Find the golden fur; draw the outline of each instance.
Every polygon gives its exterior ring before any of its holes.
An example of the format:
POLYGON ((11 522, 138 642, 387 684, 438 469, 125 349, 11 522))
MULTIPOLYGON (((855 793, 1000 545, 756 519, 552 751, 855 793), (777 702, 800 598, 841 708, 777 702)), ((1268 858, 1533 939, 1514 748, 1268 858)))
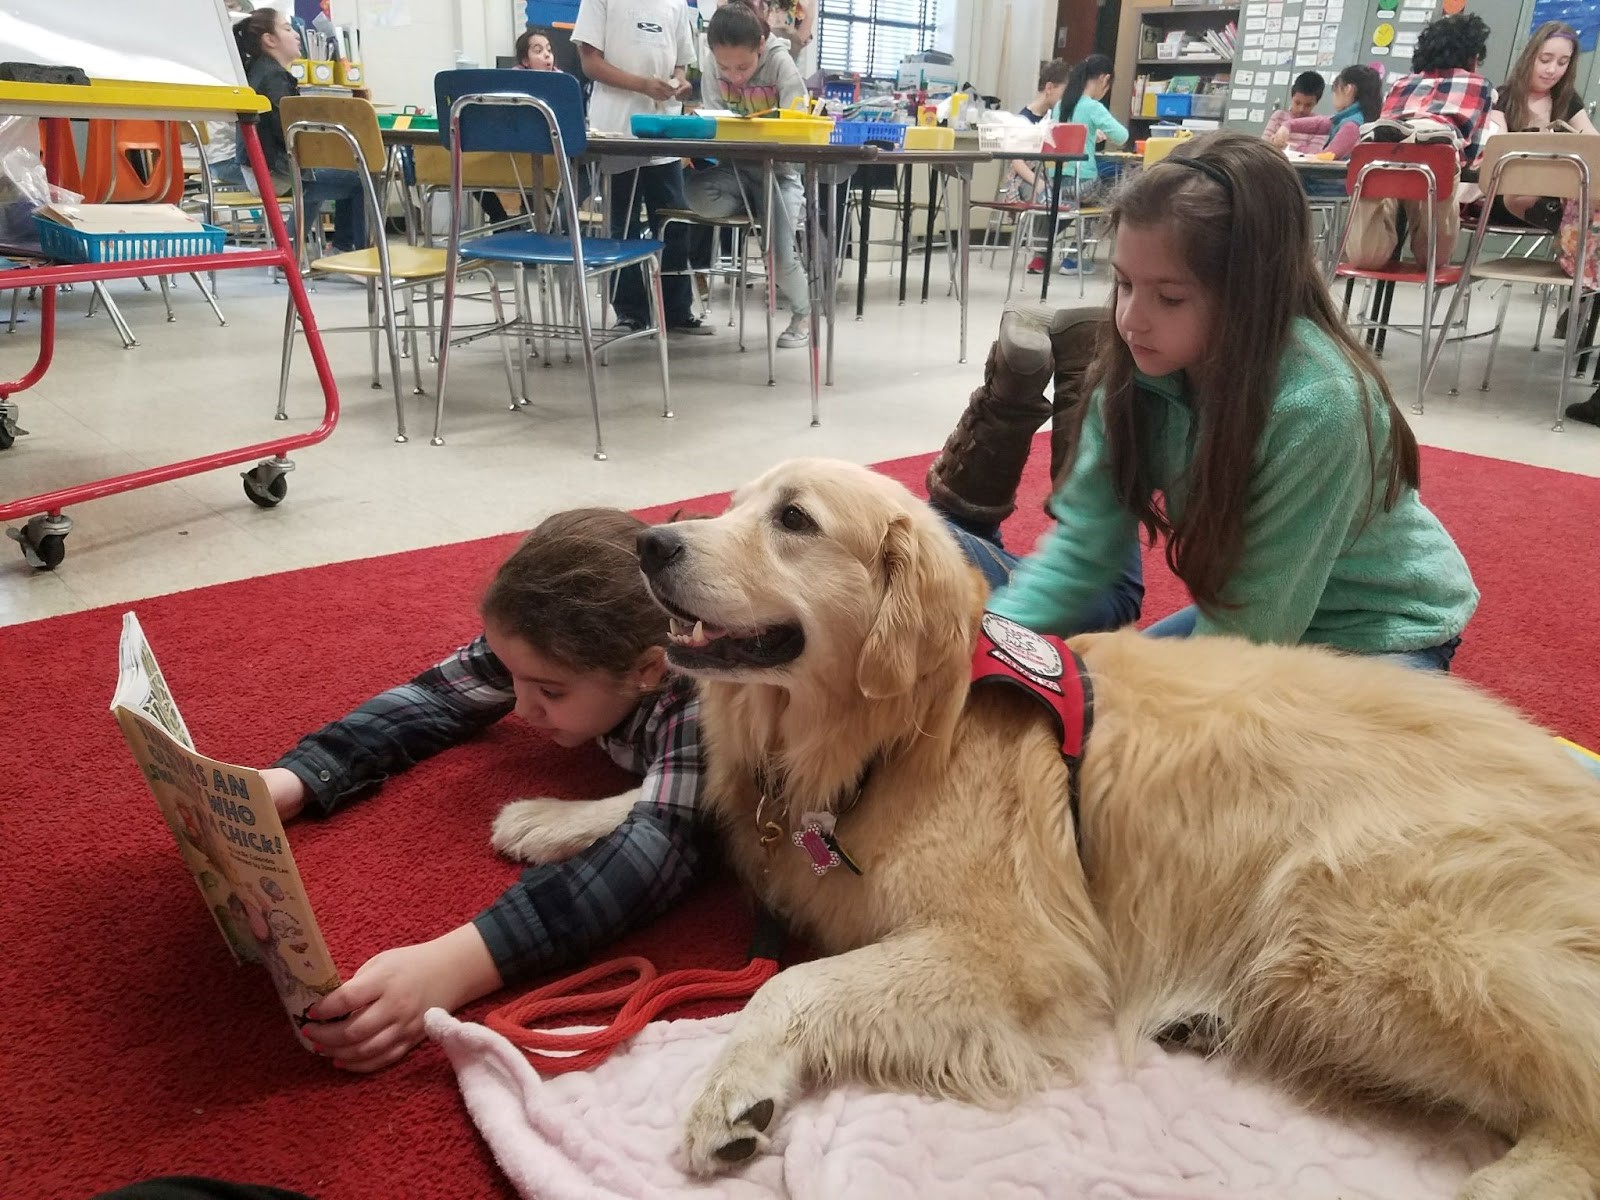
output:
POLYGON ((722 518, 673 527, 680 551, 651 584, 673 606, 733 631, 798 622, 807 638, 799 658, 775 670, 700 669, 711 803, 740 874, 828 956, 781 972, 749 1004, 686 1119, 686 1165, 707 1173, 760 1149, 771 1122, 804 1086, 849 1080, 993 1103, 1014 1099, 1056 1069, 1070 1071, 1107 1027, 1127 1051, 1173 1020, 1215 1013, 1224 1052, 1314 1102, 1393 1099, 1457 1108, 1516 1140, 1508 1157, 1473 1176, 1461 1195, 1477 1200, 1589 1200, 1600 1186, 1600 788, 1542 732, 1496 701, 1446 677, 1312 648, 1261 647, 1224 639, 1154 640, 1130 631, 1072 639, 1094 679, 1095 722, 1082 767, 1082 858, 1075 849, 1065 769, 1041 709, 1006 689, 966 689, 983 586, 936 515, 897 484, 857 466, 816 460, 784 464, 743 489, 722 518), (837 806, 874 762, 860 800, 840 813, 837 837, 865 873, 814 876, 806 856, 783 841, 771 854, 758 842, 756 768, 782 770, 789 818, 837 806), (793 533, 777 517, 797 505, 818 528, 793 533))

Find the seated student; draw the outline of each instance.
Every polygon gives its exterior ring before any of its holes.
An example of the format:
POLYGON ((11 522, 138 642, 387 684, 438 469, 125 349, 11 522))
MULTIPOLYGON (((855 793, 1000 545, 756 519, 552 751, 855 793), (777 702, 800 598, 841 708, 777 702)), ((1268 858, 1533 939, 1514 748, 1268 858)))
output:
MULTIPOLYGON (((1071 69, 1060 104, 1062 122, 1084 125, 1088 130, 1084 160, 1066 164, 1062 172, 1063 200, 1073 199, 1084 206, 1098 202, 1109 187, 1108 181, 1100 175, 1096 154, 1097 147, 1115 148, 1127 143, 1129 130, 1114 118, 1103 102, 1112 87, 1114 64, 1108 56, 1093 53, 1071 69)), ((1075 258, 1070 255, 1062 259, 1061 270, 1070 274, 1079 268, 1075 258)), ((1042 257, 1036 257, 1029 265, 1030 274, 1042 271, 1045 265, 1042 257)))
MULTIPOLYGON (((1018 113, 1035 125, 1044 119, 1062 100, 1072 68, 1065 60, 1056 59, 1044 65, 1040 70, 1036 94, 1018 113)), ((1042 164, 1018 158, 1009 162, 1004 198, 1013 203, 1048 203, 1049 172, 1042 164)))
MULTIPOLYGON (((705 81, 709 103, 746 115, 786 108, 806 96, 804 83, 783 40, 773 36, 754 8, 740 0, 731 0, 715 11, 705 33, 716 78, 705 81)), ((804 191, 795 165, 779 162, 775 167, 776 196, 774 210, 760 219, 774 257, 777 290, 791 310, 791 320, 776 342, 780 348, 808 346, 810 310, 809 281, 796 246, 804 191)), ((761 165, 724 163, 693 171, 686 179, 685 194, 690 207, 707 218, 725 218, 758 212, 765 199, 761 165)))
POLYGON ((1326 155, 1337 161, 1347 160, 1359 139, 1361 125, 1378 120, 1382 105, 1382 75, 1373 66, 1353 65, 1342 70, 1334 81, 1332 93, 1335 112, 1331 117, 1315 115, 1292 117, 1281 124, 1274 137, 1269 138, 1282 148, 1294 148, 1294 138, 1306 139, 1313 147, 1302 153, 1326 155))
MULTIPOLYGON (((1578 72, 1578 35, 1572 27, 1556 20, 1543 23, 1517 58, 1490 114, 1490 133, 1539 131, 1563 121, 1578 133, 1593 134, 1597 131, 1575 86, 1578 72)), ((1491 218, 1498 223, 1512 226, 1525 225, 1556 233, 1560 230, 1563 202, 1556 198, 1529 196, 1497 196, 1491 218)))
MULTIPOLYGON (((557 70, 550 32, 542 27, 529 27, 517 39, 514 49, 517 69, 541 71, 553 71, 557 70)), ((492 191, 479 191, 474 194, 490 223, 499 224, 509 220, 509 215, 498 195, 492 191)))
POLYGON ((515 45, 515 54, 518 69, 544 71, 555 71, 557 68, 550 31, 542 27, 529 27, 519 36, 515 45))
MULTIPOLYGON (((288 16, 272 8, 259 8, 234 24, 233 31, 251 89, 271 101, 271 111, 260 116, 257 132, 270 177, 267 192, 249 173, 249 164, 239 158, 212 164, 213 179, 225 186, 254 189, 258 195, 287 195, 292 189, 289 158, 280 117, 280 103, 284 96, 298 95, 298 84, 286 65, 301 54, 301 44, 288 16)), ((319 219, 323 204, 334 202, 334 230, 330 248, 339 253, 368 247, 366 204, 358 173, 353 170, 318 169, 302 172, 305 229, 310 230, 319 219)))
MULTIPOLYGON (((1397 79, 1384 101, 1380 119, 1363 137, 1382 142, 1446 140, 1457 146, 1459 167, 1473 167, 1481 156, 1494 98, 1494 88, 1476 69, 1487 51, 1489 29, 1480 17, 1465 13, 1436 18, 1421 30, 1412 58, 1412 74, 1397 79)), ((1347 262, 1362 268, 1381 268, 1400 251, 1396 201, 1363 201, 1353 208, 1345 254, 1347 262)), ((1456 179, 1441 180, 1434 219, 1439 262, 1447 261, 1459 232, 1459 209, 1455 197, 1456 179)), ((1419 263, 1427 262, 1426 221, 1419 201, 1405 201, 1404 206, 1413 258, 1419 263)))
POLYGON ((1321 149, 1322 137, 1320 133, 1297 132, 1288 125, 1294 119, 1311 117, 1325 92, 1325 80, 1320 73, 1308 70, 1297 76, 1291 86, 1290 107, 1286 109, 1275 110, 1270 116, 1262 136, 1282 148, 1292 149, 1303 154, 1312 154, 1321 149))

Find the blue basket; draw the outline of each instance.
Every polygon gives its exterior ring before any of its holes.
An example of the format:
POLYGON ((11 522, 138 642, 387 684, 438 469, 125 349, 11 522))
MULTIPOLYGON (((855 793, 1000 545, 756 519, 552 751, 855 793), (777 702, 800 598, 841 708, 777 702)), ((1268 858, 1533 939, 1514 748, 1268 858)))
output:
POLYGON ((219 227, 204 224, 204 233, 116 234, 88 234, 35 215, 42 252, 54 260, 73 263, 108 263, 151 260, 221 253, 224 247, 226 233, 219 227))
POLYGON ((894 148, 903 146, 907 126, 896 122, 858 121, 841 121, 836 123, 830 138, 831 145, 866 145, 870 143, 886 144, 894 148))

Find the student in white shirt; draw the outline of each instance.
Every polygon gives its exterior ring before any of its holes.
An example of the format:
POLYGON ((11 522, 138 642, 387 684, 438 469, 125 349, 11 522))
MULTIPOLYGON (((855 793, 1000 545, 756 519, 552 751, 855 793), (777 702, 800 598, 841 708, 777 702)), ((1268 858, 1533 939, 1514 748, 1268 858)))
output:
MULTIPOLYGON (((691 92, 685 73, 696 58, 689 13, 684 0, 582 0, 572 34, 585 75, 593 82, 588 121, 594 130, 628 134, 633 114, 660 112, 667 101, 680 100, 691 92)), ((640 167, 610 159, 608 170, 618 173, 613 181, 612 237, 634 237, 639 235, 638 202, 643 200, 653 230, 661 231, 660 210, 686 207, 681 162, 675 158, 662 158, 640 167)), ((670 331, 704 335, 713 332, 693 315, 693 291, 688 274, 667 274, 661 279, 665 322, 670 331)), ((649 307, 639 267, 619 272, 612 302, 618 324, 640 328, 648 323, 649 307)), ((687 230, 676 223, 666 229, 662 266, 667 273, 687 271, 687 230)))

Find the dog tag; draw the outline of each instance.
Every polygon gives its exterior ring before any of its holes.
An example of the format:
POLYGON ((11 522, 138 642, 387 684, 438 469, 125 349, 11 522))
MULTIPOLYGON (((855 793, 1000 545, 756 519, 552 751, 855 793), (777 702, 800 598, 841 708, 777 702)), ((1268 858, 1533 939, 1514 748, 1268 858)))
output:
POLYGON ((791 835, 792 842, 810 857, 813 872, 820 877, 842 865, 854 874, 860 875, 861 871, 842 848, 834 834, 835 818, 829 813, 807 813, 802 816, 800 829, 791 835))

